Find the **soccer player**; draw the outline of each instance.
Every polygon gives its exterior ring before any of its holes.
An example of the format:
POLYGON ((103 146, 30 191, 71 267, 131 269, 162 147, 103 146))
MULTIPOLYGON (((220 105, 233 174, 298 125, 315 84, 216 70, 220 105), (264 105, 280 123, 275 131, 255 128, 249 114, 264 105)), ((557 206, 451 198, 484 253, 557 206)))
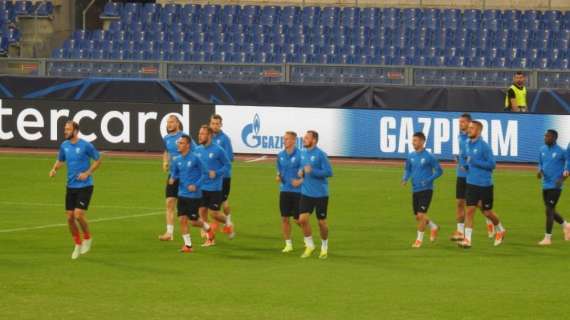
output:
MULTIPOLYGON (((222 117, 217 114, 213 114, 210 119, 210 126, 213 131, 213 135, 212 140, 225 151, 227 157, 230 161, 230 166, 227 172, 224 176, 222 182, 222 205, 224 213, 229 221, 231 222, 231 210, 228 199, 230 194, 231 184, 232 167, 232 163, 234 159, 233 149, 231 141, 228 135, 225 134, 222 130, 222 117)), ((223 231, 226 233, 230 233, 230 229, 226 227, 223 231)))
POLYGON ((167 120, 167 130, 168 134, 163 138, 165 149, 163 156, 163 171, 169 173, 165 190, 166 204, 166 232, 162 235, 159 236, 159 240, 164 241, 173 241, 174 223, 174 216, 176 208, 178 189, 178 181, 176 180, 171 184, 172 169, 171 162, 174 157, 179 155, 177 144, 178 139, 183 135, 181 123, 177 116, 171 115, 167 120))
POLYGON ((187 253, 192 252, 192 246, 191 237, 189 231, 189 223, 194 226, 200 228, 206 233, 208 241, 214 241, 215 234, 209 224, 203 221, 199 216, 199 209, 201 205, 202 197, 201 185, 208 173, 203 163, 193 154, 190 151, 192 140, 188 135, 183 135, 177 140, 178 150, 180 155, 173 158, 171 164, 171 171, 170 184, 174 184, 178 180, 178 197, 177 206, 182 236, 184 244, 180 252, 187 253))
POLYGON ((493 182, 492 175, 495 168, 496 164, 492 151, 488 144, 482 139, 481 134, 483 127, 482 123, 478 121, 473 121, 469 124, 468 131, 469 139, 466 144, 464 153, 465 161, 464 167, 467 172, 466 202, 467 208, 465 220, 465 237, 458 245, 464 248, 470 248, 472 244, 473 219, 475 211, 480 202, 482 213, 493 222, 496 231, 494 245, 499 246, 503 241, 506 232, 500 221, 498 216, 493 211, 493 182))
POLYGON ((415 241, 412 245, 413 248, 421 248, 426 227, 428 224, 431 230, 430 235, 430 241, 434 242, 437 238, 439 227, 429 218, 427 214, 433 195, 433 181, 442 175, 443 171, 439 163, 432 154, 425 150, 425 144, 426 138, 423 132, 416 132, 413 136, 412 142, 414 151, 409 154, 405 164, 405 168, 404 175, 402 179, 402 185, 405 186, 410 178, 412 179, 412 187, 413 191, 412 204, 417 223, 417 237, 415 241))
POLYGON ((538 243, 542 246, 547 246, 552 244, 552 234, 554 220, 563 227, 564 237, 565 240, 570 240, 570 225, 556 210, 556 205, 560 197, 563 183, 565 179, 564 172, 567 159, 566 151, 559 146, 556 142, 558 137, 558 132, 550 128, 545 134, 544 139, 545 145, 540 148, 539 162, 537 178, 542 179, 543 195, 543 199, 546 211, 546 231, 544 239, 538 243))
POLYGON ((87 220, 85 214, 88 209, 93 190, 93 174, 101 164, 100 154, 91 143, 79 138, 79 126, 77 122, 69 121, 65 123, 64 132, 64 137, 66 140, 60 146, 58 157, 49 174, 50 177, 55 177, 58 170, 67 162, 67 187, 65 205, 68 225, 75 243, 71 258, 75 260, 82 254, 87 253, 91 249, 92 241, 87 220), (83 240, 82 242, 79 227, 83 233, 83 240))
POLYGON ((319 137, 317 131, 309 130, 304 136, 303 141, 305 149, 301 151, 301 168, 298 173, 299 178, 303 178, 303 182, 301 186, 301 197, 299 207, 299 223, 304 234, 305 250, 300 258, 306 258, 310 257, 315 249, 309 217, 315 210, 319 225, 321 240, 321 250, 319 258, 325 260, 328 256, 328 238, 327 211, 329 197, 328 178, 333 176, 332 168, 326 153, 317 147, 319 137))
MULTIPOLYGON (((469 138, 467 133, 468 127, 472 119, 471 114, 465 113, 459 117, 459 127, 460 131, 458 139, 459 143, 460 154, 457 158, 457 167, 456 172, 457 176, 456 183, 456 215, 457 227, 451 237, 451 241, 459 241, 463 240, 464 236, 465 202, 466 192, 466 179, 467 173, 465 169, 465 158, 460 155, 464 154, 465 145, 469 138)), ((487 217, 486 220, 487 229, 489 238, 493 238, 495 233, 493 224, 487 217)))
MULTIPOLYGON (((199 132, 199 140, 200 146, 195 149, 195 154, 204 164, 208 172, 208 175, 202 185, 202 201, 200 209, 200 215, 203 221, 208 221, 208 211, 216 221, 224 223, 226 232, 231 240, 235 237, 234 225, 231 220, 226 217, 221 211, 221 207, 223 199, 222 192, 222 179, 229 169, 230 162, 222 148, 212 143, 213 130, 207 125, 203 125, 199 132)), ((215 244, 213 240, 206 239, 204 246, 210 246, 215 244)))
POLYGON ((299 206, 301 187, 303 179, 298 177, 298 173, 301 168, 300 150, 296 146, 297 134, 292 131, 287 131, 284 136, 284 149, 277 156, 276 162, 277 172, 276 181, 280 183, 280 199, 279 203, 281 215, 282 229, 283 235, 285 242, 285 246, 282 252, 287 253, 293 251, 291 232, 290 216, 298 223, 299 217, 299 206))

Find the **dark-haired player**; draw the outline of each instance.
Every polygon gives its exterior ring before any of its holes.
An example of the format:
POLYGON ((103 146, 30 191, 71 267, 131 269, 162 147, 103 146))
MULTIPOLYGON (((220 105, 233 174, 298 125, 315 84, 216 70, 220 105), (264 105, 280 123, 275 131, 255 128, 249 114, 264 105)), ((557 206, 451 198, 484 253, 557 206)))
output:
POLYGON ((412 245, 413 248, 419 248, 422 246, 425 228, 429 225, 430 229, 430 241, 434 242, 437 238, 439 228, 427 214, 433 195, 433 181, 443 174, 443 170, 435 157, 425 149, 425 144, 426 138, 423 132, 416 132, 413 136, 412 142, 414 150, 409 154, 405 163, 405 168, 404 175, 402 179, 402 185, 405 186, 408 180, 412 178, 413 197, 412 195, 413 212, 416 217, 417 225, 417 237, 415 241, 412 245))
POLYGON ((69 228, 74 240, 75 246, 71 258, 76 259, 82 254, 87 253, 90 249, 92 244, 92 240, 85 214, 88 209, 93 191, 93 180, 92 175, 101 164, 100 154, 91 143, 79 138, 79 126, 77 122, 69 121, 65 123, 64 132, 64 137, 66 140, 60 146, 58 157, 49 174, 50 177, 55 177, 57 171, 67 162, 67 189, 66 194, 65 207, 69 228), (79 227, 83 233, 83 240, 82 242, 79 227))

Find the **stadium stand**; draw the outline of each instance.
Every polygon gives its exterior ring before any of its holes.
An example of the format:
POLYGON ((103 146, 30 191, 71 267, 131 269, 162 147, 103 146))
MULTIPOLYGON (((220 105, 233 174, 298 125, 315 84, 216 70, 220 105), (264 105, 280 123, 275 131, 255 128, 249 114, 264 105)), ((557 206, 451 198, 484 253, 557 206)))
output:
POLYGON ((35 2, 29 1, 10 1, 0 0, 0 55, 5 56, 8 54, 9 46, 18 44, 21 38, 21 33, 16 24, 17 20, 30 17, 47 17, 53 15, 53 6, 52 2, 46 1, 39 1, 35 2))

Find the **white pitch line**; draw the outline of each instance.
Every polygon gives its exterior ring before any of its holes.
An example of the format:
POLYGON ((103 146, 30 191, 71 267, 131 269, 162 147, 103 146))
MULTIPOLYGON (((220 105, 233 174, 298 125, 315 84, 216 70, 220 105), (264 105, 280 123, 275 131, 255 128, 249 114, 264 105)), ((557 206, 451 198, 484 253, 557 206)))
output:
POLYGON ((262 161, 268 158, 266 155, 263 155, 263 156, 256 158, 247 160, 244 162, 251 163, 261 161, 262 161))
MULTIPOLYGON (((4 205, 25 206, 37 206, 44 207, 42 206, 55 207, 60 207, 64 208, 65 204, 47 203, 30 203, 18 202, 4 201, 0 201, 0 205, 4 205)), ((161 208, 151 207, 145 207, 125 206, 105 205, 101 205, 97 204, 93 206, 97 208, 118 209, 131 209, 136 210, 134 209, 143 210, 158 210, 161 208)))
MULTIPOLYGON (((161 212, 153 212, 142 214, 131 215, 114 217, 107 218, 93 219, 88 221, 89 223, 93 223, 109 221, 121 220, 133 218, 150 216, 155 215, 163 214, 162 210, 161 212)), ((60 224, 55 224, 45 225, 30 227, 26 227, 0 230, 0 233, 7 233, 23 231, 27 231, 43 229, 58 227, 63 227, 68 225, 61 222, 60 224)))

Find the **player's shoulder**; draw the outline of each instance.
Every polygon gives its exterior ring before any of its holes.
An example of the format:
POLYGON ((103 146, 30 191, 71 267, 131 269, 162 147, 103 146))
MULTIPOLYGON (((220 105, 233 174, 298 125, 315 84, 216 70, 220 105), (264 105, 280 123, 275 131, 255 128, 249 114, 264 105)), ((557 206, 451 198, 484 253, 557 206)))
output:
POLYGON ((324 150, 319 147, 316 148, 316 149, 319 154, 325 157, 328 157, 328 155, 324 150))

